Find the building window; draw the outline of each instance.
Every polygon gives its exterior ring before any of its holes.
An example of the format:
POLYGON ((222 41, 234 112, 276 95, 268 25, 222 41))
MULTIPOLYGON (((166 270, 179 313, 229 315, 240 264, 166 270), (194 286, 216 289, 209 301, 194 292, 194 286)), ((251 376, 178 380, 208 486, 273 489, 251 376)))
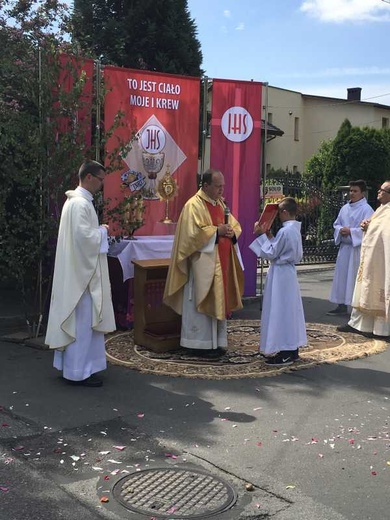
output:
POLYGON ((299 141, 299 117, 295 117, 294 120, 294 139, 295 141, 299 141))
POLYGON ((298 168, 297 165, 293 165, 292 173, 295 174, 299 173, 298 172, 298 168))
POLYGON ((269 175, 271 170, 271 165, 272 164, 268 163, 266 165, 266 174, 269 175))
POLYGON ((273 124, 273 113, 269 112, 268 115, 268 123, 273 124))
POLYGON ((389 118, 383 117, 382 118, 382 128, 389 128, 389 118))

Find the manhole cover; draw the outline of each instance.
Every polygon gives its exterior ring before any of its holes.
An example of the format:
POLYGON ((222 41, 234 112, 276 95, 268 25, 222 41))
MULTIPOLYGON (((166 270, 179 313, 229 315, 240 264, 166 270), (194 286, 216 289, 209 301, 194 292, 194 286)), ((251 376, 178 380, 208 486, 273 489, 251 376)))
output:
POLYGON ((235 502, 237 497, 234 489, 226 482, 221 479, 199 470, 175 468, 155 468, 140 471, 124 477, 115 484, 113 490, 113 496, 125 507, 131 511, 147 515, 173 519, 178 518, 182 519, 205 518, 224 511, 232 506, 235 502))

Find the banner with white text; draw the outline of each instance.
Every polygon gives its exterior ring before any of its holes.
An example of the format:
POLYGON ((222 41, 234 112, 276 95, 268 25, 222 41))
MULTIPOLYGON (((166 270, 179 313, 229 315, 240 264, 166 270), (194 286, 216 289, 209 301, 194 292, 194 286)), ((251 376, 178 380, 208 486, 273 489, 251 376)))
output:
POLYGON ((256 294, 257 259, 248 246, 254 239, 253 226, 259 215, 260 189, 261 155, 261 124, 262 102, 262 83, 213 79, 211 127, 210 160, 211 167, 222 171, 225 177, 225 199, 233 214, 241 224, 243 232, 239 240, 239 244, 245 267, 245 296, 251 296, 256 294))
POLYGON ((127 195, 141 191, 145 208, 143 225, 136 234, 143 235, 155 235, 174 234, 175 226, 163 221, 176 221, 184 204, 197 190, 196 178, 198 157, 200 82, 198 78, 105 66, 104 77, 107 93, 105 99, 105 126, 106 130, 112 127, 116 118, 121 114, 119 126, 107 143, 107 151, 112 152, 118 146, 122 147, 121 158, 121 169, 110 174, 106 180, 104 190, 105 199, 110 199, 111 207, 124 199, 127 195), (177 184, 177 195, 169 199, 168 204, 160 198, 162 183, 169 197, 177 184), (169 184, 169 175, 175 181, 169 184))

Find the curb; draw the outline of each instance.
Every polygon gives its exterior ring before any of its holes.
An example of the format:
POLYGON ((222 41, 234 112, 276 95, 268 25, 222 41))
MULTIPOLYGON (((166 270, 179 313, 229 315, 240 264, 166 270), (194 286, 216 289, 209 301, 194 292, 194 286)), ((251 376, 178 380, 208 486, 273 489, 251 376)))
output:
POLYGON ((332 271, 335 267, 335 263, 331 265, 327 264, 323 266, 316 266, 312 268, 311 268, 307 265, 298 265, 297 268, 297 273, 305 273, 303 274, 314 272, 332 271))
POLYGON ((19 344, 40 350, 49 350, 49 346, 44 343, 45 337, 43 336, 34 337, 30 337, 27 332, 18 331, 18 332, 9 333, 3 334, 5 335, 0 336, 0 340, 2 341, 19 344))
POLYGON ((0 336, 15 333, 19 331, 27 331, 27 325, 24 316, 20 315, 14 315, 12 316, 0 316, 0 336))
MULTIPOLYGON (((335 267, 335 264, 297 264, 296 267, 297 274, 304 274, 314 272, 333 271, 335 267)), ((263 266, 263 272, 265 276, 269 268, 268 264, 267 266, 263 266)), ((261 270, 259 267, 257 270, 257 277, 260 278, 261 276, 261 270)))
MULTIPOLYGON (((260 303, 262 297, 258 295, 259 296, 255 296, 243 297, 242 299, 243 307, 247 307, 248 306, 256 303, 260 303)), ((235 312, 240 312, 238 311, 232 311, 235 312)))

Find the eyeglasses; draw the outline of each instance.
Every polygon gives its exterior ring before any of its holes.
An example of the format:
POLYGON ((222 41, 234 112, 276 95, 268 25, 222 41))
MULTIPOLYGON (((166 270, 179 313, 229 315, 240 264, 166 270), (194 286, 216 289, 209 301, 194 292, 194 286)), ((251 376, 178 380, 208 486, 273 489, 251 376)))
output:
POLYGON ((104 182, 104 178, 98 176, 97 174, 91 173, 92 176, 96 178, 102 183, 104 182))
POLYGON ((390 194, 390 191, 380 188, 379 187, 378 192, 383 192, 389 194, 390 194))

